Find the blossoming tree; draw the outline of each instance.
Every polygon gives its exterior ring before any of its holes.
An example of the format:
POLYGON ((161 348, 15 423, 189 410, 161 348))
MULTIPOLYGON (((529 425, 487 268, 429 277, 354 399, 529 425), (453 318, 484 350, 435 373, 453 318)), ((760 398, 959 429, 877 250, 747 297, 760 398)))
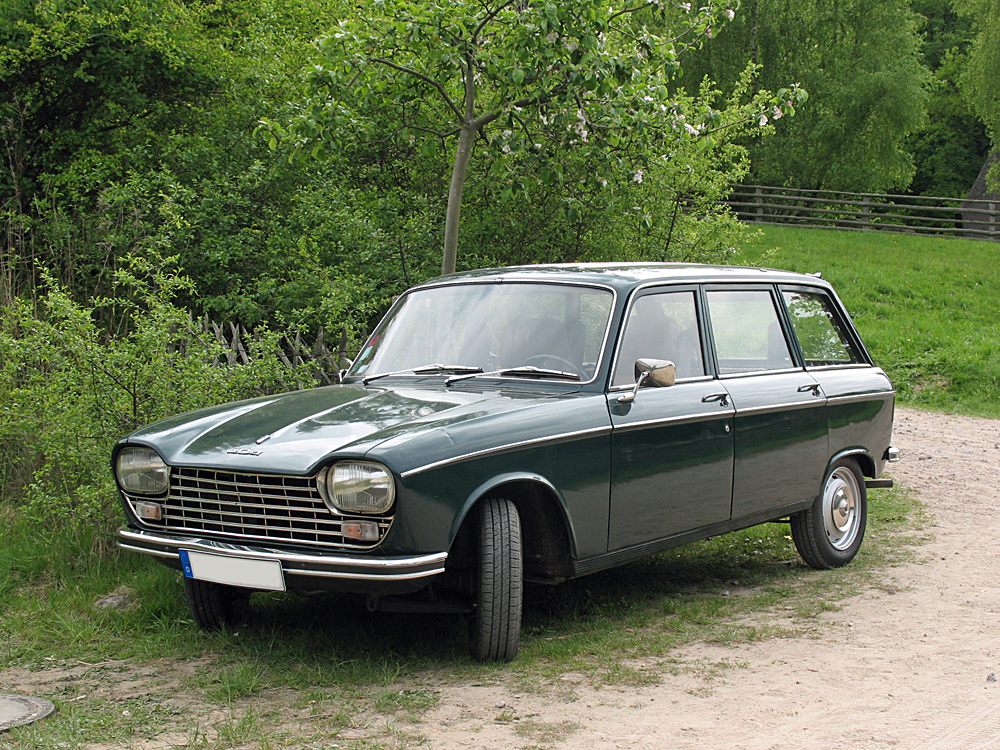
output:
POLYGON ((267 122, 273 136, 293 141, 301 151, 320 156, 353 141, 395 138, 428 155, 440 150, 453 160, 446 215, 442 273, 455 271, 463 188, 474 148, 489 148, 508 158, 510 174, 502 195, 520 189, 515 172, 526 165, 546 185, 559 185, 564 179, 562 156, 568 147, 600 166, 586 177, 611 195, 615 184, 640 184, 651 153, 667 157, 681 141, 702 140, 709 144, 720 129, 739 121, 765 124, 769 116, 791 113, 806 93, 796 87, 761 94, 727 114, 693 98, 679 98, 671 92, 671 81, 680 69, 681 58, 733 16, 735 10, 724 4, 667 3, 660 0, 630 0, 614 5, 596 0, 529 2, 522 0, 380 0, 359 6, 355 14, 318 42, 318 57, 308 76, 310 100, 288 130, 267 122))

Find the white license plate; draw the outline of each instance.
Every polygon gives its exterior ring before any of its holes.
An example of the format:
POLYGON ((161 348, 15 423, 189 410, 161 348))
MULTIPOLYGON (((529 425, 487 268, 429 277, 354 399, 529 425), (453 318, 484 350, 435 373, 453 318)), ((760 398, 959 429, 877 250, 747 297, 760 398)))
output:
POLYGON ((181 550, 179 554, 184 575, 189 578, 236 586, 264 590, 283 591, 286 589, 280 561, 236 557, 191 551, 181 550))

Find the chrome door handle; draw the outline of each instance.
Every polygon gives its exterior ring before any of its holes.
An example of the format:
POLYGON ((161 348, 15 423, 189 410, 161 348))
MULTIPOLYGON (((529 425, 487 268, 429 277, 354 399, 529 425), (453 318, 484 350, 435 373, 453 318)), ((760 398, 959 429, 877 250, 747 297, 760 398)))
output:
POLYGON ((718 401, 722 407, 728 406, 729 399, 729 395, 728 391, 723 393, 716 393, 707 395, 702 398, 702 403, 708 403, 718 401))
POLYGON ((813 395, 817 397, 821 395, 820 384, 805 384, 797 388, 797 392, 802 393, 806 392, 811 391, 813 395))

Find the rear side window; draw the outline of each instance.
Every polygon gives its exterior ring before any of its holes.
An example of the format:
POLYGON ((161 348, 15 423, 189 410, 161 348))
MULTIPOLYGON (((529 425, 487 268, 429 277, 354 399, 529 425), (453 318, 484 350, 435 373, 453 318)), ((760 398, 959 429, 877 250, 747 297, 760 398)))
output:
POLYGON ((782 293, 793 324, 794 330, 802 351, 806 367, 817 367, 856 364, 862 362, 830 300, 825 294, 799 291, 784 290, 782 293))
POLYGON ((715 342, 720 375, 733 374, 793 368, 791 355, 780 324, 777 310, 770 292, 763 290, 711 290, 707 292, 712 330, 715 342))

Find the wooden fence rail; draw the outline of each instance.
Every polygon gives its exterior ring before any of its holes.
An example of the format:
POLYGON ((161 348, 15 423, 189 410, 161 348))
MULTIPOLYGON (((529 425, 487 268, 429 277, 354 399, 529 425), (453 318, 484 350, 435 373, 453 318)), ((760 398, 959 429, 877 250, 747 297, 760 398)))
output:
POLYGON ((773 225, 778 224, 848 229, 937 234, 979 239, 1000 240, 1000 201, 860 193, 782 188, 756 185, 736 185, 732 189, 728 203, 741 221, 773 225))

